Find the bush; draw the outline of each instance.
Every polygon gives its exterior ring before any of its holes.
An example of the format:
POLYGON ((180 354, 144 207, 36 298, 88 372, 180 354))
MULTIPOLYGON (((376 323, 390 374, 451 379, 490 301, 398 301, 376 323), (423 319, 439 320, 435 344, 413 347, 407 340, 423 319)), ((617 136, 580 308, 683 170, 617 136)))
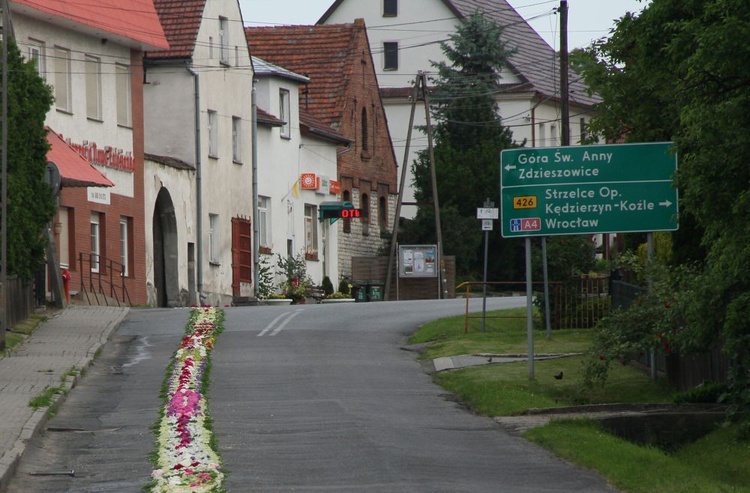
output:
POLYGON ((349 280, 343 279, 339 282, 338 288, 338 292, 342 293, 348 296, 352 295, 351 294, 351 286, 348 281, 349 280))
POLYGON ((674 403, 719 403, 721 398, 727 393, 728 389, 726 384, 714 382, 704 382, 703 384, 689 390, 678 393, 674 399, 674 403))
POLYGON ((303 255, 298 255, 294 257, 277 254, 277 273, 285 279, 278 285, 286 298, 291 298, 293 303, 298 303, 303 302, 308 297, 310 288, 312 281, 306 271, 306 261, 303 255))
POLYGON ((325 276, 322 281, 322 287, 324 292, 326 296, 330 296, 334 292, 333 285, 329 277, 325 276))

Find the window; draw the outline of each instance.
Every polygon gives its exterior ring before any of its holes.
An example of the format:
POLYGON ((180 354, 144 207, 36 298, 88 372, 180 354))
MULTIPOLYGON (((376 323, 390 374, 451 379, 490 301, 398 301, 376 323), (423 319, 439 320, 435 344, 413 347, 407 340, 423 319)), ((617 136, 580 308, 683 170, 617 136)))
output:
POLYGON ((289 91, 285 89, 281 89, 279 95, 280 95, 279 104, 279 114, 280 118, 284 123, 281 129, 281 137, 288 139, 291 137, 290 128, 290 95, 289 91))
POLYGON ((369 134, 367 114, 367 110, 363 106, 361 114, 361 129, 362 151, 369 151, 369 134))
POLYGON ((131 250, 130 243, 132 224, 132 219, 123 215, 120 219, 120 262, 122 266, 121 276, 126 277, 130 276, 130 271, 129 267, 131 263, 130 254, 131 256, 131 250))
POLYGON ((117 108, 117 124, 121 126, 132 127, 130 79, 130 71, 128 66, 119 64, 115 64, 115 69, 117 108))
POLYGON ((100 245, 101 245, 100 214, 97 212, 92 212, 90 218, 90 267, 92 272, 99 272, 100 257, 101 251, 100 245))
POLYGON ((580 142, 583 144, 587 137, 586 128, 586 122, 585 118, 580 118, 579 122, 580 124, 580 142))
POLYGON ((542 147, 546 146, 546 127, 544 123, 539 123, 538 125, 539 133, 538 144, 535 145, 538 147, 542 147))
POLYGON ((101 63, 100 59, 86 54, 84 63, 85 67, 85 80, 86 100, 87 118, 101 121, 102 117, 101 63))
POLYGON ((28 59, 35 62, 37 71, 41 77, 46 78, 46 57, 45 42, 29 39, 29 44, 28 59))
POLYGON ((398 70, 398 64, 399 46, 398 42, 383 42, 383 51, 384 55, 383 68, 385 70, 398 70))
POLYGON ((558 141, 557 129, 557 125, 556 124, 552 124, 550 128, 550 146, 556 146, 558 141))
POLYGON ((57 109, 65 112, 72 113, 72 96, 71 73, 71 65, 70 50, 63 48, 55 47, 55 61, 54 65, 55 77, 54 86, 55 84, 55 101, 57 109))
POLYGON ((381 233, 388 232, 388 223, 387 202, 385 197, 381 196, 379 199, 378 208, 378 220, 381 233))
POLYGON ((217 112, 212 110, 208 110, 208 134, 209 142, 208 151, 209 157, 216 158, 218 157, 218 117, 217 112))
MULTIPOLYGON (((346 218, 342 220, 343 222, 343 232, 346 233, 351 233, 351 220, 350 218, 346 218)), ((348 190, 344 190, 342 196, 342 200, 346 202, 351 202, 351 192, 348 190)))
POLYGON ((208 230, 209 238, 208 244, 209 250, 209 263, 219 265, 220 263, 220 246, 219 223, 219 214, 209 214, 209 232, 208 230))
POLYGON ((236 163, 242 163, 242 124, 241 118, 237 117, 232 117, 232 134, 233 156, 233 161, 236 163))
POLYGON ((317 223, 317 206, 308 204, 306 204, 305 207, 304 217, 305 253, 305 258, 309 260, 318 260, 318 246, 317 223))
POLYGON ((219 28, 220 50, 220 61, 222 64, 229 65, 229 42, 228 38, 229 34, 228 23, 228 19, 224 17, 219 17, 219 28))
POLYGON ((209 38, 209 59, 212 60, 214 59, 214 39, 211 35, 209 38))
POLYGON ((398 10, 398 0, 384 0, 383 5, 383 17, 393 17, 397 16, 398 10))
MULTIPOLYGON (((59 237, 57 240, 60 252, 59 261, 62 266, 70 266, 71 250, 70 245, 71 237, 70 230, 72 222, 74 219, 74 209, 65 207, 60 207, 58 210, 58 219, 60 227, 60 232, 59 237)), ((55 225, 55 229, 57 230, 57 225, 55 225)))
POLYGON ((362 232, 363 236, 369 235, 369 221, 370 211, 369 196, 366 194, 361 194, 361 209, 362 213, 361 216, 362 232))
POLYGON ((258 199, 258 218, 259 240, 259 247, 261 250, 266 249, 265 253, 271 253, 271 231, 270 233, 271 218, 270 213, 271 201, 269 197, 259 196, 258 199))

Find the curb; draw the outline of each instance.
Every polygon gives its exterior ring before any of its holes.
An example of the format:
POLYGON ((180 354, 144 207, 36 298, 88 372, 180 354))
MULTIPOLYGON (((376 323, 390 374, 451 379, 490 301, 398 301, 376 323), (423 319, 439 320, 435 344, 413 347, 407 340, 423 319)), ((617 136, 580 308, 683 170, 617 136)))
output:
POLYGON ((110 321, 107 328, 103 331, 99 341, 97 341, 82 359, 75 366, 78 370, 77 375, 67 377, 61 386, 62 393, 56 395, 52 403, 49 407, 37 409, 27 421, 22 430, 12 449, 0 456, 0 493, 4 493, 11 479, 14 475, 28 443, 42 431, 47 422, 57 411, 64 402, 69 392, 74 388, 85 373, 88 367, 93 363, 98 352, 110 339, 129 312, 129 308, 125 308, 115 319, 110 321))

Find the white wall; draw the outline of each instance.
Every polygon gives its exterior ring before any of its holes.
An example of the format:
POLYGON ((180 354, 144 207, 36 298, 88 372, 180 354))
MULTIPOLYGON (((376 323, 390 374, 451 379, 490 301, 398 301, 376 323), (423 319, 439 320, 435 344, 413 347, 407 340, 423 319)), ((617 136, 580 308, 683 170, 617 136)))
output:
MULTIPOLYGON (((252 218, 252 166, 251 97, 253 72, 244 35, 239 8, 236 2, 206 2, 191 65, 198 74, 200 89, 201 186, 202 212, 201 256, 203 292, 206 302, 215 305, 231 303, 232 294, 232 265, 231 246, 233 217, 252 218), (220 223, 219 238, 219 263, 209 262, 209 214, 218 214, 220 223), (232 117, 240 117, 242 124, 242 163, 233 163, 232 136, 232 117), (219 36, 219 16, 228 18, 229 65, 220 63, 219 36), (208 110, 216 111, 218 118, 218 151, 216 157, 209 157, 208 110)), ((194 79, 183 64, 164 64, 161 68, 148 67, 148 84, 145 88, 146 152, 164 156, 171 156, 195 165, 195 114, 194 79)), ((241 283, 241 296, 250 296, 253 290, 251 283, 241 283)), ((173 195, 185 193, 179 186, 173 195)), ((146 184, 154 178, 146 175, 146 184)), ((181 238, 179 243, 186 244, 188 240, 181 238)))
MULTIPOLYGON (((128 47, 111 42, 104 43, 100 38, 87 35, 18 15, 13 18, 17 44, 23 56, 28 58, 30 45, 39 41, 44 43, 44 75, 49 85, 54 86, 56 78, 54 50, 56 46, 70 50, 71 111, 58 111, 54 103, 47 115, 45 121, 53 130, 75 144, 94 143, 101 149, 108 146, 133 154, 133 133, 131 128, 117 126, 115 75, 115 64, 130 66, 130 51, 128 47), (101 105, 102 115, 101 122, 87 119, 85 71, 84 59, 87 55, 96 57, 100 60, 102 101, 101 105)), ((133 173, 118 173, 113 169, 97 166, 99 170, 118 185, 107 192, 123 195, 133 197, 133 173)))
MULTIPOLYGON (((299 83, 285 78, 262 76, 256 86, 256 99, 259 108, 275 116, 280 115, 279 102, 279 91, 284 88, 290 92, 290 138, 282 138, 279 127, 258 126, 258 194, 270 198, 270 244, 261 246, 271 247, 272 253, 266 258, 274 269, 279 255, 287 256, 287 241, 292 243, 292 252, 295 256, 304 252, 305 247, 304 228, 305 203, 319 207, 322 202, 340 200, 337 195, 318 193, 314 191, 300 189, 298 182, 301 173, 313 173, 337 180, 337 147, 333 142, 301 135, 299 121, 299 83)), ((307 260, 307 271, 315 284, 320 285, 324 276, 329 276, 335 287, 338 277, 338 229, 335 224, 330 226, 329 221, 321 222, 316 220, 318 243, 318 260, 307 260)))
POLYGON ((157 304, 157 295, 154 283, 154 242, 152 225, 157 197, 163 186, 168 190, 174 206, 177 231, 179 239, 177 253, 178 272, 173 274, 177 275, 180 292, 189 292, 188 277, 188 243, 196 243, 196 216, 195 207, 196 201, 195 172, 176 169, 145 159, 144 210, 146 230, 145 235, 146 247, 147 289, 148 303, 151 307, 157 304))

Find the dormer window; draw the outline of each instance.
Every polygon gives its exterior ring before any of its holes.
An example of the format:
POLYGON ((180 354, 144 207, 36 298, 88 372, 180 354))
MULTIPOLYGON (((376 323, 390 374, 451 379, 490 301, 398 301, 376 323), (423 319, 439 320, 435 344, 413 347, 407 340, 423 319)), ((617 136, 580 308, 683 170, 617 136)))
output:
POLYGON ((383 0, 383 17, 396 17, 398 13, 398 0, 383 0))

